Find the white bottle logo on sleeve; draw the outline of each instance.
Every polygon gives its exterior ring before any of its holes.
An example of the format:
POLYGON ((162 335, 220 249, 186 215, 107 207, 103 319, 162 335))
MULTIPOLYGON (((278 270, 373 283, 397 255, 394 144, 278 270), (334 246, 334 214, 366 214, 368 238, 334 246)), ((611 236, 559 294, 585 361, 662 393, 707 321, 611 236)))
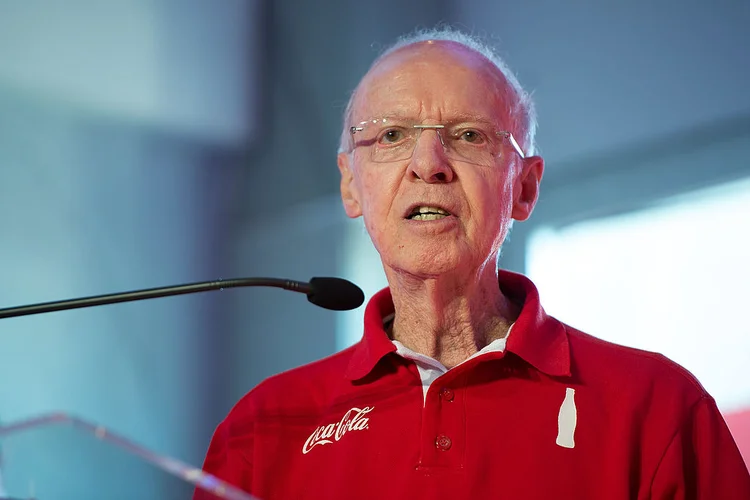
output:
POLYGON ((558 418, 558 432, 556 442, 557 445, 565 448, 575 448, 575 443, 574 436, 577 423, 577 410, 574 399, 575 395, 575 389, 571 388, 566 388, 566 392, 565 397, 560 407, 558 418))

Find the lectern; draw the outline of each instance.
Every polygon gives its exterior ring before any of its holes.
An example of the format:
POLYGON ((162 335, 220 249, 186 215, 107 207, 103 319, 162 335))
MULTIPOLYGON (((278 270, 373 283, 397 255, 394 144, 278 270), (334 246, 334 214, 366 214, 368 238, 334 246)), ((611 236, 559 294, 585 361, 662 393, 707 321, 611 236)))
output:
POLYGON ((205 499, 258 500, 250 495, 200 470, 175 459, 155 453, 104 427, 64 413, 57 413, 34 417, 0 426, 0 498, 47 500, 130 500, 191 499, 196 488, 203 490, 205 499))

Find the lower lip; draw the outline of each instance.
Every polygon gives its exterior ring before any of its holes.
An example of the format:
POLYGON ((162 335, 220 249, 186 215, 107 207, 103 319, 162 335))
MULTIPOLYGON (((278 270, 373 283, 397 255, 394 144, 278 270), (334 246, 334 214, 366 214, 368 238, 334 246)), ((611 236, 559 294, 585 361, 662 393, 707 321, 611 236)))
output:
POLYGON ((457 226, 458 222, 457 217, 450 215, 440 219, 430 220, 424 220, 404 219, 410 229, 433 233, 437 233, 449 230, 457 226))

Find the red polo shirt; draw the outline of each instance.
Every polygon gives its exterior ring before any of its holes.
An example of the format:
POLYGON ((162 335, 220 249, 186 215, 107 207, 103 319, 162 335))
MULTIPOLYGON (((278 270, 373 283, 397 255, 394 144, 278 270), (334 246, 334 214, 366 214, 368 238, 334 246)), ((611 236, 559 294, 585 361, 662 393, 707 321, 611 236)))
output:
POLYGON ((266 500, 311 498, 344 499, 434 498, 585 499, 750 499, 750 475, 713 400, 689 372, 660 355, 614 345, 582 333, 545 314, 534 285, 524 276, 500 271, 500 287, 505 295, 523 306, 504 349, 479 355, 437 377, 425 395, 415 361, 399 356, 383 328, 383 319, 394 312, 388 288, 373 296, 366 309, 364 337, 358 344, 327 358, 267 379, 241 399, 215 432, 203 469, 266 500))

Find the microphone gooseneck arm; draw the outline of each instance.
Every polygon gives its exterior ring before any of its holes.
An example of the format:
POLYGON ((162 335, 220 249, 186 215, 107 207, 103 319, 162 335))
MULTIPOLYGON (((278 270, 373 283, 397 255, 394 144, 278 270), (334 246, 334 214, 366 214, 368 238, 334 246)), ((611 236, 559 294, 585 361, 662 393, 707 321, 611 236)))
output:
POLYGON ((253 287, 258 286, 275 287, 306 294, 310 302, 325 308, 336 310, 356 309, 364 300, 364 294, 355 284, 339 278, 312 278, 311 282, 305 282, 275 278, 237 278, 186 284, 95 296, 0 309, 0 319, 58 311, 140 300, 240 287, 253 287))

